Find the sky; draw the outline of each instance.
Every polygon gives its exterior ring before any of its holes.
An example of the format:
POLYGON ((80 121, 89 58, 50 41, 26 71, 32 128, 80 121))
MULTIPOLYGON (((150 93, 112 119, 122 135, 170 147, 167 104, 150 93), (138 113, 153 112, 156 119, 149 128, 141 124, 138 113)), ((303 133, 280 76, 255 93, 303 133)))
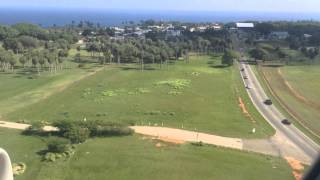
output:
POLYGON ((320 12, 320 0, 1 0, 0 7, 32 8, 73 8, 77 9, 81 8, 94 9, 113 9, 117 10, 121 9, 130 10, 163 10, 186 11, 249 11, 272 12, 302 12, 307 13, 316 12, 320 12))

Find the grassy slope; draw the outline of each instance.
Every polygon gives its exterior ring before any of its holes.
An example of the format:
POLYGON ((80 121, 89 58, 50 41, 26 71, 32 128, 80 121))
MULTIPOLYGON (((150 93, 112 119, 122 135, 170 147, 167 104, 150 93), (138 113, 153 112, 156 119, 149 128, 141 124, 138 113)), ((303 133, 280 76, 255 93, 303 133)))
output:
POLYGON ((91 52, 90 54, 89 52, 85 50, 81 50, 79 51, 81 52, 77 51, 77 49, 73 48, 69 50, 69 55, 70 57, 74 57, 77 53, 80 53, 81 57, 84 57, 91 56, 91 52))
POLYGON ((271 127, 264 121, 251 104, 240 80, 238 72, 235 68, 217 68, 209 67, 221 61, 217 58, 211 60, 207 57, 191 57, 193 58, 190 64, 180 63, 174 66, 170 66, 168 70, 158 70, 141 72, 134 69, 129 69, 133 66, 127 66, 120 70, 117 68, 112 68, 99 73, 94 76, 73 85, 70 88, 43 101, 9 114, 7 119, 18 120, 24 119, 53 121, 59 119, 67 119, 80 120, 85 117, 89 120, 96 119, 100 119, 108 121, 117 121, 126 123, 147 124, 155 124, 167 126, 180 128, 183 127, 188 129, 209 132, 225 136, 254 138, 259 137, 264 137, 274 133, 271 127), (184 92, 179 95, 169 95, 170 88, 166 86, 156 86, 155 83, 170 79, 186 79, 191 81, 190 86, 178 91, 184 92), (254 124, 247 118, 243 114, 238 105, 238 97, 241 96, 247 104, 250 111, 258 123, 254 124), (149 90, 151 93, 130 95, 128 93, 136 91, 136 88, 143 88, 149 90), (102 96, 101 92, 111 90, 118 94, 118 96, 108 97, 102 96), (253 135, 249 133, 253 127, 257 127, 257 133, 253 135), (90 94, 84 97, 84 90, 90 88, 90 94), (192 74, 194 71, 200 73, 198 76, 192 74), (209 61, 214 64, 208 64, 209 61))
POLYGON ((290 67, 286 67, 282 68, 282 70, 284 77, 293 87, 296 90, 305 97, 309 100, 315 101, 316 102, 320 104, 320 80, 317 79, 320 75, 320 69, 319 71, 320 66, 288 66, 290 67))
MULTIPOLYGON (((294 120, 294 119, 283 107, 278 101, 279 100, 274 97, 273 96, 269 90, 265 81, 261 76, 262 76, 262 72, 258 71, 256 66, 252 66, 253 69, 257 77, 261 83, 261 84, 270 98, 272 99, 274 104, 284 115, 290 119, 294 120)), ((307 135, 315 141, 315 142, 320 143, 320 139, 315 136, 311 133, 299 123, 295 121, 292 122, 295 124, 296 128, 297 127, 307 135)))
MULTIPOLYGON (((320 117, 320 110, 306 104, 300 101, 292 93, 288 93, 288 89, 286 85, 280 79, 279 81, 279 76, 275 68, 263 68, 267 76, 270 80, 272 87, 277 94, 286 104, 291 110, 291 111, 295 112, 298 117, 304 124, 315 132, 320 134, 320 125, 319 121, 320 117)), ((317 88, 319 84, 316 78, 319 73, 310 69, 310 71, 302 71, 296 70, 301 67, 291 68, 293 67, 286 67, 284 72, 286 80, 294 87, 292 88, 297 88, 298 92, 309 99, 309 98, 319 104, 319 99, 316 94, 319 94, 319 88, 317 88)))
POLYGON ((27 137, 20 135, 19 131, 3 129, 0 129, 0 137, 1 147, 7 149, 14 162, 25 162, 27 165, 27 170, 25 174, 15 179, 20 180, 28 179, 39 180, 49 180, 98 179, 133 179, 194 179, 241 179, 245 180, 256 179, 266 180, 271 179, 293 179, 291 175, 290 169, 284 160, 266 156, 230 150, 209 146, 201 147, 197 147, 189 145, 167 145, 161 148, 156 148, 154 141, 141 139, 140 136, 117 138, 100 138, 91 140, 78 146, 76 154, 69 161, 50 164, 42 162, 36 152, 44 149, 44 142, 40 139, 36 137, 27 137))
POLYGON ((34 103, 45 97, 54 91, 58 89, 80 77, 88 73, 88 69, 83 69, 75 68, 75 64, 69 62, 66 66, 72 69, 66 69, 61 71, 57 71, 57 73, 42 72, 40 76, 32 74, 25 74, 22 70, 18 70, 14 73, 0 73, 0 115, 3 115, 7 113, 34 103))

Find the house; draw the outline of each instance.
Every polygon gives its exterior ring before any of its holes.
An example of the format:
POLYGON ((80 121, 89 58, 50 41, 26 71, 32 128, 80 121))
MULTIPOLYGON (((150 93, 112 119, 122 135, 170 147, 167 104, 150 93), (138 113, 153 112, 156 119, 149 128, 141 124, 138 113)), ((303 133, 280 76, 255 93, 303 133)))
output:
POLYGON ((241 29, 250 29, 255 27, 253 23, 236 23, 236 28, 241 29))
POLYGON ((214 30, 221 30, 222 28, 222 26, 217 24, 215 24, 210 27, 214 30))
POLYGON ((308 39, 309 38, 313 36, 309 34, 308 34, 304 34, 304 37, 308 39))
POLYGON ((274 31, 276 32, 271 32, 269 35, 269 39, 276 39, 281 40, 285 39, 289 37, 289 33, 284 31, 274 31))
POLYGON ((204 32, 209 28, 207 26, 198 26, 196 30, 196 31, 200 32, 204 32))
POLYGON ((176 37, 181 35, 181 31, 179 30, 170 29, 166 31, 166 36, 169 37, 176 37))

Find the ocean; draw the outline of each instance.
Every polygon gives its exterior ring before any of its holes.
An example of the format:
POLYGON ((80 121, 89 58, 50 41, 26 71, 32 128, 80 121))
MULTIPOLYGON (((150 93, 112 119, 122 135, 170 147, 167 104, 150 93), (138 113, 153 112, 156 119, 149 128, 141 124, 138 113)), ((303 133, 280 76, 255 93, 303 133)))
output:
POLYGON ((0 6, 0 24, 5 24, 9 25, 23 22, 37 24, 46 27, 55 25, 60 26, 71 23, 73 21, 77 22, 84 21, 89 21, 106 26, 121 26, 123 22, 130 21, 138 22, 142 20, 152 19, 156 20, 190 22, 233 22, 250 20, 259 21, 265 21, 286 20, 290 21, 305 20, 320 20, 320 13, 285 13, 277 12, 279 13, 261 12, 205 12, 171 11, 143 11, 121 10, 96 10, 74 9, 45 9, 41 10, 37 9, 19 9, 1 8, 0 6))

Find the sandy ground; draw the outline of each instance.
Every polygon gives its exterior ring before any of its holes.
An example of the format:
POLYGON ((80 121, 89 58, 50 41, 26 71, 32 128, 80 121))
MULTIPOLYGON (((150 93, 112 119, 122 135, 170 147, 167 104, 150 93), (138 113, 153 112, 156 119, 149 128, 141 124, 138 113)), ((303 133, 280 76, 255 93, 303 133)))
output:
POLYGON ((136 126, 130 127, 135 130, 136 133, 146 135, 157 137, 163 140, 168 139, 189 142, 200 142, 200 141, 204 143, 229 148, 242 150, 243 148, 243 144, 242 139, 234 138, 230 138, 213 135, 202 133, 184 130, 170 128, 160 127, 137 126, 136 126))

